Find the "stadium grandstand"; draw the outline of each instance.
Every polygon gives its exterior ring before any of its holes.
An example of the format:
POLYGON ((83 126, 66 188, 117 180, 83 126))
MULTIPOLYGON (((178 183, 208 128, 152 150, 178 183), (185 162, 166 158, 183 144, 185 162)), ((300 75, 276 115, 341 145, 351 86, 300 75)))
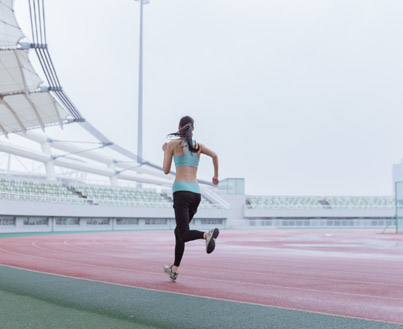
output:
POLYGON ((248 208, 253 209, 358 209, 362 208, 383 209, 389 209, 394 207, 394 198, 390 196, 327 196, 323 197, 317 196, 248 196, 246 202, 248 208))
MULTIPOLYGON (((30 40, 21 30, 14 15, 12 0, 1 0, 0 41, 0 167, 0 200, 1 208, 0 227, 2 232, 140 229, 149 228, 171 228, 176 224, 172 207, 172 190, 173 172, 166 177, 159 166, 114 143, 87 121, 71 100, 62 87, 48 49, 43 1, 29 1, 31 11, 32 33, 30 40), (40 75, 31 63, 30 56, 35 56, 40 65, 40 75)), ((244 179, 225 179, 218 189, 206 181, 200 180, 202 188, 202 203, 193 227, 205 227, 213 225, 223 228, 254 227, 341 227, 385 227, 395 215, 395 201, 393 196, 263 196, 245 195, 244 179)))
MULTIPOLYGON (((401 277, 403 269, 403 247, 400 235, 379 233, 403 233, 403 162, 393 167, 394 195, 255 195, 246 193, 244 178, 224 178, 217 187, 209 181, 200 179, 201 203, 189 227, 206 232, 187 232, 180 227, 176 230, 172 188, 175 172, 164 173, 161 164, 152 162, 116 143, 88 121, 63 88, 49 52, 45 25, 44 0, 28 0, 32 34, 24 34, 17 22, 13 8, 14 0, 0 0, 0 329, 44 328, 127 329, 137 328, 152 329, 164 328, 195 329, 249 328, 264 329, 338 328, 395 329, 403 326, 403 287, 401 277), (186 254, 182 261, 186 241, 186 254)), ((92 12, 99 16, 99 1, 89 4, 92 12)), ((171 20, 177 19, 166 14, 166 6, 180 6, 166 2, 160 11, 171 20)), ((129 2, 141 8, 148 0, 129 2)), ((120 15, 115 21, 101 22, 107 26, 123 20, 120 15)), ((109 8, 123 6, 108 1, 109 8)), ((181 20, 178 25, 182 29, 187 25, 181 20)), ((70 43, 79 52, 84 53, 77 45, 70 43)), ((75 3, 81 10, 84 3, 75 3)), ((58 11, 64 5, 57 3, 58 11)))

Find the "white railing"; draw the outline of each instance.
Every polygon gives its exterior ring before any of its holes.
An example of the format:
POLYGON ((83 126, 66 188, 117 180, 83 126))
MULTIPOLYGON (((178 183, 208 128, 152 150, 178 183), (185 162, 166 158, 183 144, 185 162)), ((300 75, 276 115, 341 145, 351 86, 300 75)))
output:
POLYGON ((213 192, 208 188, 201 187, 201 191, 202 191, 204 197, 210 201, 212 203, 214 207, 220 208, 229 209, 230 207, 229 203, 220 196, 217 194, 213 192))

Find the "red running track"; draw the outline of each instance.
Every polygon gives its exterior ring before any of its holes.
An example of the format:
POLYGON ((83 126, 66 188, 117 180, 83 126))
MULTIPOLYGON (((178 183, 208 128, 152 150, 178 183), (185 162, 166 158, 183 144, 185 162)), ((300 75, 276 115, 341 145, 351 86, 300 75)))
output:
POLYGON ((207 256, 202 240, 187 243, 178 281, 172 284, 162 271, 163 265, 173 263, 174 236, 172 232, 120 232, 33 236, 0 239, 0 264, 38 271, 123 285, 244 302, 322 313, 403 324, 403 235, 382 235, 370 230, 267 230, 263 231, 221 231, 215 252, 207 256))

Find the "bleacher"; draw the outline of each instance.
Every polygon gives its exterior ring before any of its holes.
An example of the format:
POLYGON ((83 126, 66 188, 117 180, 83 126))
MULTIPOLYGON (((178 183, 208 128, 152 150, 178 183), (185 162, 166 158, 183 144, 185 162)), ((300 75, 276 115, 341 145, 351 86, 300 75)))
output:
MULTIPOLYGON (((90 205, 157 208, 167 208, 172 207, 172 191, 167 189, 159 192, 155 189, 131 187, 124 187, 105 185, 71 184, 63 184, 59 182, 39 181, 17 178, 1 177, 0 182, 0 199, 39 202, 90 205)), ((391 196, 255 196, 246 197, 246 205, 248 209, 266 209, 270 210, 279 209, 393 209, 395 199, 391 196)), ((217 205, 212 204, 209 200, 202 196, 200 208, 207 209, 214 209, 217 205)))
POLYGON ((1 178, 0 181, 0 198, 6 200, 15 200, 36 202, 57 203, 80 204, 85 204, 86 200, 73 193, 60 183, 43 182, 24 180, 1 178))
POLYGON ((246 199, 246 204, 248 208, 253 209, 363 209, 361 208, 370 209, 390 209, 394 207, 394 198, 391 196, 248 196, 246 199))
POLYGON ((93 204, 112 206, 146 207, 151 207, 155 208, 164 207, 172 207, 172 203, 168 198, 154 190, 144 189, 139 188, 119 187, 104 186, 84 185, 80 184, 71 186, 77 193, 88 200, 93 204))
MULTIPOLYGON (((147 228, 151 225, 156 225, 161 228, 172 228, 175 222, 173 209, 172 190, 168 188, 155 187, 119 186, 86 184, 76 181, 66 180, 51 182, 40 177, 8 176, 0 176, 0 200, 39 203, 43 206, 30 205, 25 206, 12 202, 3 203, 6 210, 0 220, 0 228, 11 231, 42 230, 89 229, 113 229, 147 228), (21 213, 20 209, 30 209, 28 214, 21 213), (68 205, 80 205, 84 208, 68 207, 68 205), (65 207, 58 207, 64 203, 65 207)), ((385 226, 393 215, 395 205, 393 196, 246 196, 246 209, 244 209, 244 218, 230 221, 232 227, 250 226, 271 227, 330 227, 337 226, 372 227, 385 226)), ((203 227, 208 224, 225 225, 228 216, 224 204, 213 203, 208 200, 213 197, 207 194, 202 196, 199 215, 194 224, 203 227)))
MULTIPOLYGON (((62 184, 58 182, 40 181, 12 178, 0 178, 0 199, 6 200, 27 201, 35 202, 58 203, 89 205, 96 205, 134 207, 159 208, 167 208, 172 207, 172 191, 168 190, 164 190, 160 193, 153 189, 126 187, 118 187, 103 185, 71 184, 62 184)), ((214 205, 202 196, 200 208, 209 209, 214 208, 214 205)))
MULTIPOLYGON (((72 188, 93 204, 113 206, 145 207, 156 208, 167 208, 172 207, 173 203, 172 196, 172 191, 168 190, 165 190, 160 193, 152 189, 147 189, 127 187, 95 186, 93 185, 71 185, 70 188, 72 188)), ((212 208, 215 206, 202 196, 202 199, 200 205, 201 208, 212 208)))
POLYGON ((313 196, 247 196, 246 203, 249 208, 256 209, 310 209, 321 208, 322 206, 319 202, 319 197, 313 196))
POLYGON ((358 209, 362 208, 379 209, 389 209, 395 207, 395 201, 393 196, 329 196, 324 198, 328 203, 331 208, 348 209, 358 209))

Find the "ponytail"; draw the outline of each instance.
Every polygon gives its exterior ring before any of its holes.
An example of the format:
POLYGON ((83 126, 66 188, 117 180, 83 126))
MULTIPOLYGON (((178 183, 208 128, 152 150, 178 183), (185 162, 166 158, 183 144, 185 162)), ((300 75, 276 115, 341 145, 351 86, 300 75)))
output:
POLYGON ((179 126, 181 127, 178 132, 172 133, 167 136, 177 136, 183 138, 187 141, 189 150, 193 153, 197 153, 200 149, 200 147, 196 144, 197 145, 196 149, 193 145, 192 139, 193 133, 193 124, 194 122, 192 118, 188 116, 184 116, 180 121, 179 126))

